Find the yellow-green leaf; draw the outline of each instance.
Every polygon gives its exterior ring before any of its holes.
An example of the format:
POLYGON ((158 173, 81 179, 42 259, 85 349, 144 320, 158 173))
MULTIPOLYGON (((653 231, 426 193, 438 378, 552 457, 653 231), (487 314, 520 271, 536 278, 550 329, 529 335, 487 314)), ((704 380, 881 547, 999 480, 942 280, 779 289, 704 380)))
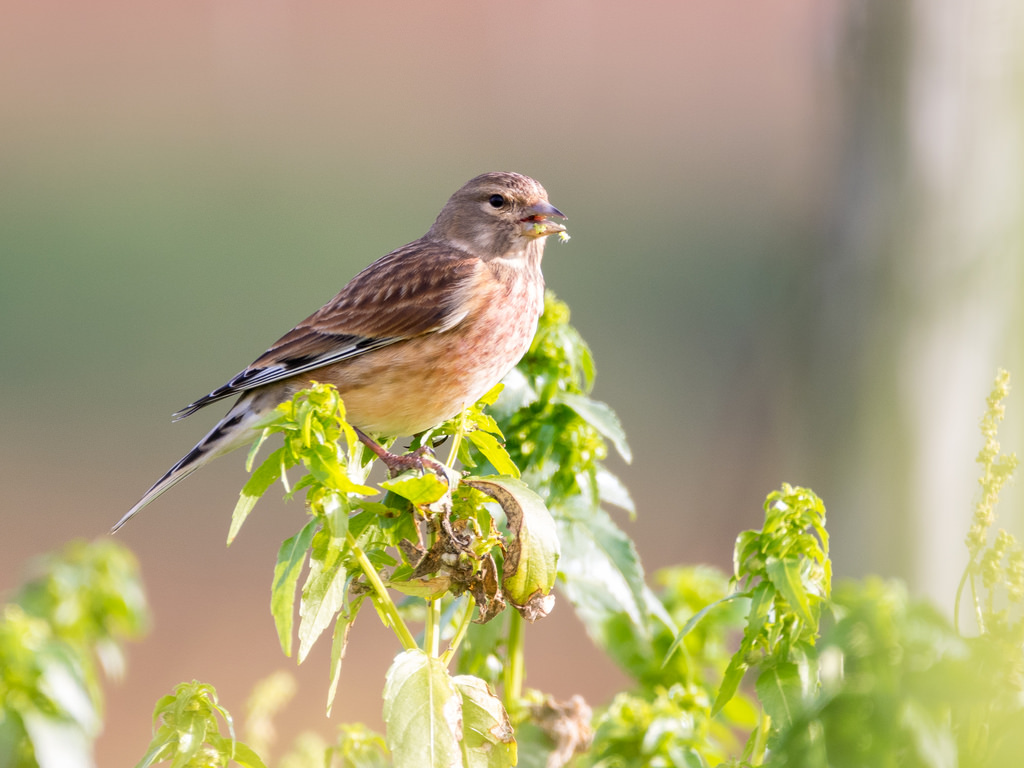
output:
POLYGON ((444 663, 418 649, 410 649, 398 655, 388 671, 385 684, 383 717, 387 727, 386 742, 392 755, 394 768, 451 768, 462 765, 460 742, 463 734, 461 697, 456 690, 444 663))

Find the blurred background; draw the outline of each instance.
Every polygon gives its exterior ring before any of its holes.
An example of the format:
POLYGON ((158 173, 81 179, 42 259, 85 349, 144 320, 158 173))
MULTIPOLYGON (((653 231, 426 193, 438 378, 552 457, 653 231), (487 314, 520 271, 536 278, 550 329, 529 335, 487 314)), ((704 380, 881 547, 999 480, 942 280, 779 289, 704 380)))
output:
MULTIPOLYGON (((837 578, 874 572, 902 578, 950 612, 976 487, 977 426, 992 379, 1002 365, 1024 382, 1022 241, 1024 237, 1024 40, 1021 8, 995 0, 787 0, 629 4, 589 0, 408 4, 231 0, 180 2, 38 0, 4 4, 0 41, 0 590, 19 583, 32 557, 76 537, 99 537, 214 422, 216 408, 173 426, 169 414, 231 377, 376 257, 423 234, 448 196, 470 177, 487 170, 515 170, 537 177, 569 219, 572 242, 548 245, 546 281, 572 307, 574 323, 593 347, 599 370, 596 395, 619 411, 636 456, 629 468, 614 462, 638 503, 638 520, 619 519, 636 541, 649 573, 669 564, 707 562, 728 569, 736 533, 760 524, 763 497, 783 481, 813 487, 827 502, 837 578)), ((217 686, 223 704, 239 714, 253 680, 293 663, 280 655, 268 607, 274 553, 303 520, 302 507, 265 500, 230 549, 223 546, 231 510, 245 477, 240 454, 204 470, 155 503, 117 537, 138 555, 156 618, 150 637, 130 648, 127 678, 108 687, 107 727, 97 749, 100 765, 131 765, 145 750, 152 706, 178 682, 197 678, 217 686)), ((383 675, 397 648, 368 613, 355 628, 333 720, 323 717, 329 647, 324 640, 299 670, 300 696, 282 718, 282 736, 358 718, 378 726, 383 675)), ((623 678, 593 649, 566 605, 528 631, 528 685, 602 704, 623 678)), ((1011 394, 1003 447, 1024 452, 1024 396, 1011 394)), ((1019 495, 1011 493, 1001 507, 1005 527, 1019 528, 1019 495)))

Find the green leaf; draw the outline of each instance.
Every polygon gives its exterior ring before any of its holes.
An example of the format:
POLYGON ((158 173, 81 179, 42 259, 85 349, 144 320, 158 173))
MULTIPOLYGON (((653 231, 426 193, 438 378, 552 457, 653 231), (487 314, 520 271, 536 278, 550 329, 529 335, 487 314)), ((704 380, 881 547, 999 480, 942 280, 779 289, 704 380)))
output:
POLYGON ((773 613, 775 602, 776 592, 773 585, 769 582, 762 582, 750 593, 751 597, 750 606, 747 617, 747 625, 744 631, 744 636, 737 655, 745 655, 751 651, 758 640, 763 640, 770 631, 772 626, 778 626, 769 620, 775 617, 773 613))
POLYGON ((462 749, 465 768, 509 768, 517 763, 517 749, 512 726, 509 717, 500 700, 482 679, 467 675, 461 675, 453 678, 453 682, 462 699, 462 714, 463 730, 462 749))
POLYGON ((788 729, 794 723, 795 713, 801 712, 803 696, 802 685, 798 665, 790 662, 784 662, 767 668, 759 675, 755 685, 757 695, 765 711, 772 719, 774 729, 788 729))
POLYGON ((299 613, 300 619, 298 634, 299 640, 298 663, 303 662, 315 641, 333 620, 336 613, 343 607, 346 595, 349 575, 343 564, 339 540, 330 539, 326 549, 322 554, 322 560, 311 555, 309 573, 302 591, 299 613))
POLYGON ((205 709, 185 709, 179 714, 178 735, 177 747, 171 768, 186 768, 200 752, 207 738, 207 733, 213 716, 207 714, 205 709))
POLYGON ((232 513, 232 517, 227 538, 227 545, 230 546, 236 537, 242 525, 254 508, 260 497, 255 495, 248 495, 243 492, 240 496, 232 513))
POLYGON ((272 432, 270 429, 265 427, 260 433, 257 439, 253 441, 246 458, 245 467, 247 473, 251 473, 257 455, 264 442, 266 441, 272 432))
POLYGON ((348 495, 335 491, 326 491, 321 494, 316 494, 318 514, 322 514, 324 520, 332 538, 338 540, 344 540, 348 531, 350 519, 349 514, 351 510, 348 495))
POLYGON ((388 671, 385 684, 383 717, 386 724, 386 741, 393 758, 395 768, 451 768, 462 764, 461 742, 463 732, 462 725, 461 699, 443 663, 416 648, 398 654, 388 671))
POLYGON ((553 605, 553 598, 550 594, 557 576, 560 547, 555 523, 541 498, 520 481, 508 477, 467 477, 462 482, 492 497, 499 503, 505 513, 512 536, 504 558, 502 587, 508 600, 530 621, 546 616, 553 605))
POLYGON ((173 744, 163 740, 159 739, 161 733, 158 733, 150 743, 145 754, 136 765, 135 768, 149 768, 167 760, 173 751, 173 744))
POLYGON ((498 399, 505 387, 504 383, 500 382, 493 387, 477 401, 478 404, 487 405, 493 405, 498 399))
POLYGON ((602 502, 614 505, 629 512, 632 520, 636 518, 636 509, 634 501, 624 483, 615 475, 602 465, 598 465, 596 471, 596 479, 599 497, 602 502))
POLYGON ((402 580, 387 580, 385 583, 387 587, 405 594, 429 600, 437 599, 446 593, 451 586, 451 578, 447 576, 439 576, 432 578, 414 578, 402 580))
POLYGON ((259 499, 277 479, 281 477, 283 467, 282 460, 284 449, 279 447, 269 455, 256 470, 252 473, 240 492, 240 496, 232 514, 232 519, 227 540, 228 546, 232 543, 241 527, 259 499))
POLYGON ((617 415, 607 404, 592 399, 584 395, 560 392, 551 401, 564 404, 570 408, 597 430, 600 434, 612 442, 618 452, 627 463, 632 462, 632 454, 626 438, 625 432, 617 415))
POLYGON ((816 626, 816 621, 812 613, 807 594, 804 588, 801 576, 801 561, 793 558, 780 559, 769 556, 766 560, 766 570, 768 577, 775 588, 786 600, 794 611, 798 613, 802 621, 809 626, 816 626))
POLYGON ((386 480, 380 483, 381 487, 409 501, 418 506, 428 505, 437 501, 443 497, 449 488, 433 472, 422 475, 408 477, 404 476, 391 480, 386 480))
POLYGON ((734 696, 748 668, 747 664, 740 655, 736 654, 732 658, 724 674, 723 679, 711 710, 711 717, 716 716, 734 696))
POLYGON ((739 598, 745 598, 749 597, 749 593, 739 592, 735 592, 704 606, 702 609, 690 617, 684 626, 680 629, 668 651, 666 653, 662 664, 663 668, 669 661, 679 646, 690 632, 709 612, 722 605, 739 598))
POLYGON ((623 611, 635 628, 644 638, 650 635, 647 619, 644 574, 640 559, 632 541, 614 522, 607 512, 599 508, 593 509, 580 504, 561 504, 555 510, 562 555, 559 566, 565 578, 562 588, 595 641, 601 644, 606 621, 623 611))
MULTIPOLYGON (((518 756, 517 768, 547 768, 552 764, 562 766, 563 762, 556 757, 555 762, 549 764, 548 760, 557 748, 552 736, 535 723, 528 719, 516 725, 516 736, 518 756)), ((627 768, 628 764, 624 763, 620 759, 615 762, 608 762, 604 763, 587 761, 587 765, 594 765, 600 768, 612 767, 617 768, 627 768)), ((639 761, 638 765, 647 768, 651 764, 639 761)))
POLYGON ((265 764, 255 752, 245 744, 240 742, 234 742, 232 746, 232 751, 233 761, 244 768, 266 768, 265 764))
POLYGON ((335 625, 332 642, 331 661, 331 673, 327 704, 327 716, 330 716, 338 686, 342 664, 347 646, 348 636, 362 603, 362 596, 350 602, 347 611, 342 611, 339 616, 335 625))
POLYGON ((485 457, 499 474, 516 478, 520 478, 520 471, 509 455, 503 444, 492 434, 479 430, 468 433, 467 438, 485 457))
POLYGON ((152 739, 145 755, 135 768, 144 768, 169 761, 171 768, 192 768, 196 766, 226 766, 232 761, 247 768, 267 768, 251 748, 235 739, 231 714, 217 703, 216 691, 211 686, 194 681, 176 685, 174 695, 162 697, 157 704, 153 716, 154 723, 162 723, 152 739), (224 719, 228 732, 227 737, 221 735, 217 715, 224 719))
POLYGON ((291 656, 295 595, 298 577, 306 558, 307 552, 317 527, 316 519, 309 521, 299 533, 285 540, 279 550, 274 572, 271 601, 271 610, 278 633, 282 649, 286 656, 291 656))
POLYGON ((348 476, 344 465, 339 455, 339 449, 336 443, 312 445, 303 453, 303 457, 310 472, 319 482, 328 488, 345 493, 353 493, 361 495, 373 495, 378 492, 372 487, 353 482, 348 476))
MULTIPOLYGON (((330 766, 330 768, 392 768, 392 763, 388 755, 384 737, 361 723, 348 723, 337 726, 338 736, 336 743, 325 752, 321 744, 316 748, 310 750, 308 759, 288 762, 289 768, 314 768, 314 766, 330 766)), ((286 764, 282 760, 281 768, 286 764)))

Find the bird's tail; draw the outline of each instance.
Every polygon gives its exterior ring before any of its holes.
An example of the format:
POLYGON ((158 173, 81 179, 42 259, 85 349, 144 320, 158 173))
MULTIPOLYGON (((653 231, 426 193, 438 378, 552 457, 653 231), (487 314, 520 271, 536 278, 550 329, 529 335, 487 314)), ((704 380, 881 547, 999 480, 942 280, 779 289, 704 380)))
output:
POLYGON ((111 529, 111 533, 118 531, 124 524, 159 496, 185 478, 214 459, 248 443, 255 437, 250 428, 260 420, 260 414, 249 407, 248 398, 242 398, 228 413, 205 437, 160 478, 144 495, 111 529))

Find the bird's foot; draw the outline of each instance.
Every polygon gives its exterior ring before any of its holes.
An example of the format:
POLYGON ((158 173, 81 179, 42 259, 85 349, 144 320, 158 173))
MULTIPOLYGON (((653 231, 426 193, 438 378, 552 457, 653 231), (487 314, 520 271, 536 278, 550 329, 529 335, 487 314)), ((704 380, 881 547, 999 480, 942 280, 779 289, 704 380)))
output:
POLYGON ((434 458, 432 446, 428 443, 407 454, 396 454, 389 451, 359 429, 355 428, 356 433, 360 441, 371 450, 388 469, 392 477, 410 469, 415 469, 422 472, 428 469, 436 473, 440 468, 443 473, 443 466, 434 458))

